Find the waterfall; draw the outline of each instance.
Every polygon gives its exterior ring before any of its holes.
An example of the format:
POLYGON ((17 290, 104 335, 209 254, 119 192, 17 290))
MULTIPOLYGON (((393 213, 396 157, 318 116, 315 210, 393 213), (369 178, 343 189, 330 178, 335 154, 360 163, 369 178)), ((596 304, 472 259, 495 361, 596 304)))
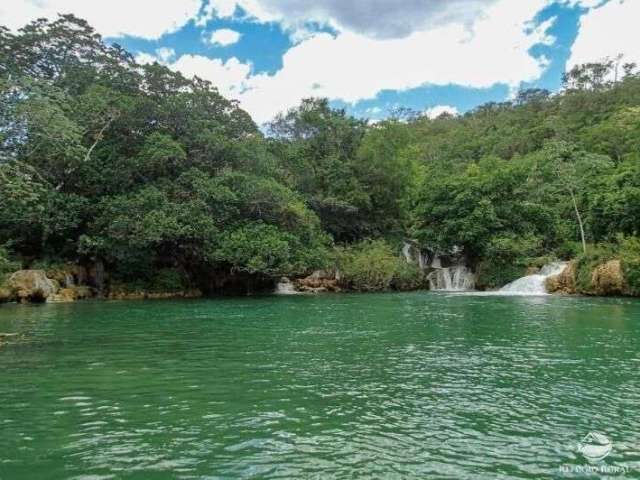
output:
POLYGON ((283 278, 277 283, 276 287, 275 294, 280 295, 295 295, 300 293, 295 290, 293 283, 287 278, 283 278))
POLYGON ((403 246, 402 251, 404 257, 407 263, 412 263, 413 261, 413 257, 411 253, 412 247, 414 247, 410 244, 411 243, 405 242, 403 246))
POLYGON ((526 276, 516 280, 500 289, 499 293, 510 295, 547 295, 545 284, 546 279, 552 276, 558 275, 562 273, 566 267, 568 263, 560 262, 554 262, 543 267, 538 274, 526 276))
POLYGON ((415 244, 408 241, 405 241, 402 249, 402 253, 407 263, 414 263, 418 265, 421 270, 427 269, 428 261, 428 254, 424 252, 415 244))
POLYGON ((431 290, 438 291, 464 291, 473 290, 475 286, 475 279, 474 275, 469 268, 462 265, 443 268, 438 268, 429 274, 427 278, 431 290))

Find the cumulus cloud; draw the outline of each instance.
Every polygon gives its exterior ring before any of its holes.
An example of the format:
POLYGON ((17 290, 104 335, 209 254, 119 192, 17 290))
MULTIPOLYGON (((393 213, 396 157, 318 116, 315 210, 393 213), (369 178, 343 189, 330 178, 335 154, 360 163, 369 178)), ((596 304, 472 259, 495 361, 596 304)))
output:
POLYGON ((489 8, 472 24, 472 31, 463 23, 451 23, 424 31, 417 31, 406 37, 394 39, 377 39, 351 32, 344 32, 334 35, 318 33, 291 48, 283 57, 283 68, 273 75, 259 74, 246 79, 246 88, 239 97, 244 107, 260 122, 268 120, 277 112, 295 105, 304 97, 321 96, 353 103, 363 99, 373 98, 383 90, 404 90, 425 85, 443 85, 454 84, 467 87, 484 88, 500 83, 514 88, 524 81, 532 81, 539 77, 547 65, 546 59, 534 57, 528 52, 533 45, 552 42, 546 33, 550 22, 532 29, 529 21, 547 4, 546 0, 529 0, 525 2, 500 0, 489 8))
POLYGON ((436 27, 450 23, 471 23, 486 9, 499 0, 357 0, 316 0, 312 2, 305 0, 209 0, 207 8, 211 15, 222 17, 233 16, 239 7, 252 17, 263 22, 277 21, 290 28, 295 28, 309 22, 315 22, 330 25, 340 31, 349 31, 376 38, 398 38, 410 35, 414 31, 436 27))
POLYGON ((209 41, 212 45, 227 46, 237 43, 241 39, 241 34, 238 32, 230 29, 224 28, 212 32, 209 38, 209 41))
POLYGON ((175 50, 171 48, 162 47, 155 50, 155 54, 151 54, 146 52, 139 52, 135 57, 136 62, 140 64, 151 64, 156 62, 162 64, 166 64, 175 58, 175 50))
POLYGON ((199 55, 183 55, 175 62, 168 65, 168 67, 189 77, 197 76, 210 81, 217 87, 222 95, 231 98, 239 98, 251 73, 251 65, 240 61, 234 57, 230 58, 226 62, 216 58, 213 59, 199 55))
POLYGON ((572 47, 567 66, 568 70, 576 65, 600 60, 606 57, 615 58, 618 54, 623 54, 623 62, 633 62, 640 63, 640 43, 637 39, 637 25, 640 18, 640 0, 612 0, 603 5, 592 9, 581 17, 578 36, 572 47))
MULTIPOLYGON (((530 20, 553 0, 348 0, 195 0, 167 1, 148 0, 99 2, 83 0, 16 0, 11 7, 0 5, 0 16, 13 28, 41 15, 51 17, 57 12, 71 12, 85 18, 105 36, 133 35, 150 39, 178 29, 192 19, 203 25, 207 18, 237 16, 241 11, 258 22, 278 22, 291 31, 296 43, 283 55, 281 69, 274 73, 252 74, 252 65, 233 58, 225 61, 197 55, 183 55, 177 59, 172 49, 158 49, 155 54, 141 53, 136 57, 141 64, 157 61, 189 76, 197 75, 213 82, 223 94, 238 99, 258 122, 268 121, 278 112, 296 105, 305 97, 320 96, 351 103, 373 98, 384 90, 400 91, 427 85, 455 85, 484 89, 500 82, 515 91, 520 83, 536 80, 547 66, 546 58, 532 56, 530 48, 539 43, 550 44, 555 40, 546 33, 553 20, 535 26, 530 20), (333 26, 334 34, 313 31, 310 27, 314 22, 333 26)), ((239 39, 239 33, 223 28, 212 33, 210 40, 218 45, 228 45, 239 39)), ((591 2, 595 0, 565 0, 572 2, 591 2)), ((627 13, 627 21, 639 16, 627 13)))
POLYGON ((112 0, 106 1, 74 0, 6 0, 0 3, 0 23, 14 30, 35 19, 44 17, 54 19, 58 13, 66 14, 71 13, 86 20, 103 36, 116 37, 127 35, 148 39, 156 39, 167 33, 177 31, 189 21, 197 16, 201 6, 201 0, 160 1, 156 0, 112 0))
POLYGON ((459 115, 459 111, 455 106, 445 105, 438 105, 428 109, 424 112, 427 117, 431 119, 439 118, 442 114, 448 114, 454 116, 459 115))

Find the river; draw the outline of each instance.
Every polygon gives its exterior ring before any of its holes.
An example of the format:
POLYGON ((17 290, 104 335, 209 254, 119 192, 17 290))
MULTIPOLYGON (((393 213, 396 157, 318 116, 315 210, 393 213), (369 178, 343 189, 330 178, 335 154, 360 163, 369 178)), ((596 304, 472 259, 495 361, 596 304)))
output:
POLYGON ((519 478, 582 477, 580 468, 617 469, 632 478, 640 476, 640 301, 629 299, 476 296, 423 293, 265 297, 184 301, 92 302, 60 305, 0 306, 0 332, 18 332, 21 336, 0 347, 0 479, 205 478, 519 478), (610 440, 611 451, 604 460, 591 464, 577 448, 589 432, 598 432, 610 440))

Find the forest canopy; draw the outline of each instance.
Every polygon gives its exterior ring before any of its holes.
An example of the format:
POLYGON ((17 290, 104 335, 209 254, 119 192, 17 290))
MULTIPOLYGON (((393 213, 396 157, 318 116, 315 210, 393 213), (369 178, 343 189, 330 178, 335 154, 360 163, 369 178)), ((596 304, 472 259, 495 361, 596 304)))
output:
POLYGON ((159 64, 141 65, 117 44, 106 44, 85 21, 68 15, 52 20, 36 20, 15 33, 1 27, 0 34, 0 268, 27 267, 37 262, 102 262, 114 282, 151 282, 168 269, 177 273, 181 281, 212 292, 212 278, 221 274, 251 279, 272 279, 284 275, 300 276, 332 265, 351 245, 358 260, 366 244, 388 259, 383 242, 397 253, 406 238, 433 252, 461 249, 481 276, 481 286, 494 287, 504 284, 540 258, 574 258, 604 244, 630 249, 640 228, 640 77, 631 63, 621 69, 611 60, 576 67, 565 75, 563 90, 556 94, 537 89, 520 92, 513 101, 487 104, 458 117, 444 114, 433 120, 418 112, 373 123, 349 115, 325 99, 306 99, 261 130, 235 101, 223 98, 213 84, 197 78, 189 79, 159 64))

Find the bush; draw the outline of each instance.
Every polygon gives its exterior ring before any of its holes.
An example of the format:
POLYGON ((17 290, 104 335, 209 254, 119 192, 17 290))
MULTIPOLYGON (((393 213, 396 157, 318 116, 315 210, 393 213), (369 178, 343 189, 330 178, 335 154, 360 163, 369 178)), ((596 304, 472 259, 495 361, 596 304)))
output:
POLYGON ((406 291, 417 290, 425 287, 425 276, 423 271, 415 263, 409 263, 403 258, 396 258, 396 269, 391 284, 392 288, 399 291, 406 291))
POLYGON ((621 239, 621 258, 623 271, 629 293, 636 296, 640 295, 640 238, 636 237, 629 237, 621 239))
POLYGON ((337 264, 342 276, 342 281, 345 287, 360 291, 374 291, 385 290, 389 288, 396 272, 398 263, 391 247, 384 240, 366 240, 349 247, 338 249, 337 254, 337 264))
POLYGON ((189 280, 183 272, 173 268, 163 268, 149 272, 148 276, 126 278, 119 276, 112 279, 110 287, 111 292, 130 293, 142 292, 159 293, 171 293, 187 291, 191 288, 189 280))
POLYGON ((4 248, 0 246, 0 279, 6 275, 20 269, 21 267, 20 263, 11 259, 8 251, 4 248))
POLYGON ((542 250, 542 238, 532 235, 523 236, 504 236, 494 238, 487 247, 482 259, 477 266, 477 286, 482 289, 492 289, 499 288, 525 275, 528 267, 538 265, 541 261, 546 263, 547 258, 539 256, 542 250))
POLYGON ((184 291, 189 289, 189 281, 184 273, 176 269, 164 268, 155 273, 147 289, 152 292, 158 292, 162 293, 169 292, 177 292, 184 291))
POLYGON ((342 285, 346 288, 358 291, 381 291, 391 289, 405 291, 418 289, 424 287, 424 275, 418 265, 407 263, 405 259, 395 253, 393 248, 384 240, 366 240, 348 247, 338 248, 336 252, 336 263, 342 277, 342 285))
POLYGON ((619 248, 616 244, 601 243, 603 244, 589 245, 586 253, 579 255, 576 260, 576 287, 578 292, 583 293, 590 293, 592 289, 592 278, 593 272, 596 267, 619 257, 619 248))

